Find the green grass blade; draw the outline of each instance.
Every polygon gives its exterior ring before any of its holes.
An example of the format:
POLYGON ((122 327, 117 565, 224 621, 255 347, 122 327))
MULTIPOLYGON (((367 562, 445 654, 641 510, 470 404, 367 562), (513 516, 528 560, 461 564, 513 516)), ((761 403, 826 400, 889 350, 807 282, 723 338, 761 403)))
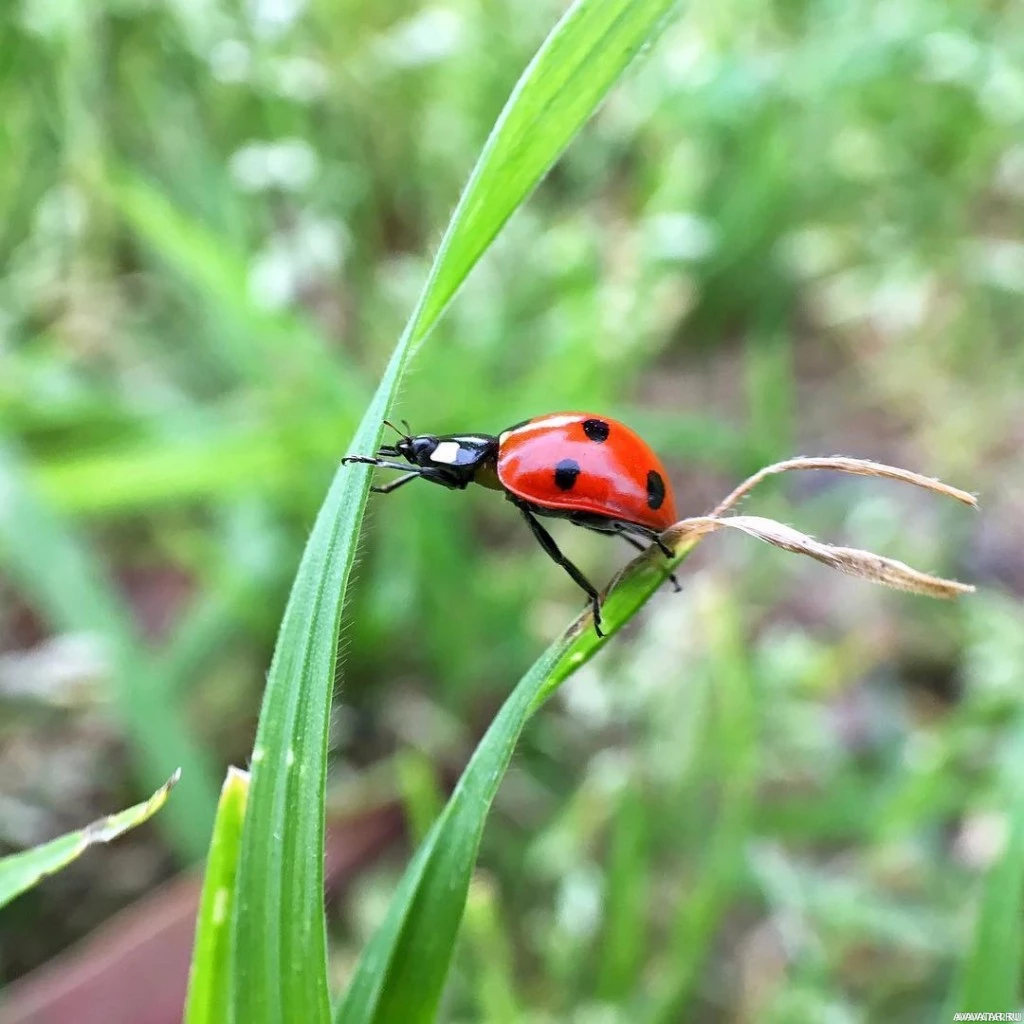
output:
MULTIPOLYGON (((597 652, 608 641, 597 637, 588 611, 542 655, 506 700, 475 751, 443 813, 410 864, 394 896, 385 921, 366 948, 351 983, 335 1014, 335 1024, 424 1024, 433 1020, 446 978, 487 813, 527 720, 558 686, 597 652)), ((631 618, 664 581, 667 568, 663 556, 642 555, 631 564, 602 607, 602 617, 609 637, 631 618)), ((696 543, 690 539, 681 545, 673 564, 678 564, 696 543)))
POLYGON ((654 38, 679 0, 577 0, 553 29, 515 87, 487 141, 459 203, 436 260, 415 321, 415 342, 434 324, 466 276, 517 206, 530 194, 635 57, 654 38))
POLYGON ((634 781, 624 789, 617 806, 611 833, 604 924, 596 989, 598 997, 605 1002, 623 1002, 635 987, 646 960, 647 932, 648 928, 645 911, 648 906, 651 877, 648 816, 651 812, 645 803, 642 787, 634 781))
MULTIPOLYGON (((367 494, 370 473, 366 467, 347 467, 336 475, 307 544, 286 610, 269 675, 253 756, 252 792, 243 833, 236 898, 233 1011, 237 1022, 300 1020, 309 1024, 328 1020, 324 915, 322 906, 324 794, 327 732, 341 610, 367 494)), ((583 0, 569 9, 520 80, 487 143, 450 222, 422 294, 352 442, 351 453, 374 451, 382 430, 382 422, 412 349, 425 338, 466 276, 521 201, 532 191, 619 75, 655 31, 675 1, 583 0)), ((456 926, 465 895, 457 896, 456 926)))
POLYGON ((223 785, 205 872, 191 965, 185 1024, 220 1024, 229 1019, 231 984, 231 918, 241 834, 249 788, 249 774, 230 767, 223 785))
POLYGON ((1022 932, 1022 902, 1024 898, 1024 756, 1024 729, 1020 729, 1009 747, 1004 772, 1006 802, 1009 807, 1006 844, 1000 859, 990 870, 983 883, 974 933, 945 1017, 951 1020, 955 1011, 973 1012, 1004 1011, 1019 1008, 1021 996, 1021 968, 1024 939, 1022 932))
POLYGON ((101 640, 110 663, 115 700, 145 789, 155 788, 180 766, 184 775, 175 800, 162 817, 170 838, 185 859, 198 859, 205 853, 216 806, 216 786, 205 754, 191 736, 181 715, 159 686, 150 656, 132 625, 132 616, 81 538, 36 493, 14 448, 0 446, 0 565, 56 629, 95 635, 101 640))
POLYGON ((93 845, 108 843, 149 819, 164 805, 180 774, 176 773, 148 799, 121 812, 96 820, 83 829, 70 833, 30 850, 0 859, 0 907, 4 906, 39 882, 61 870, 80 856, 93 845))

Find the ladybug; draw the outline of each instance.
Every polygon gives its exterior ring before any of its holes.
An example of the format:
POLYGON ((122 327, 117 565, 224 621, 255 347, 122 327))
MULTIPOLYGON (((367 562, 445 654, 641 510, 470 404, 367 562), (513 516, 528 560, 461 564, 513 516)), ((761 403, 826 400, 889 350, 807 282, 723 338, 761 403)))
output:
MULTIPOLYGON (((655 543, 668 558, 674 553, 660 540, 660 534, 677 520, 674 496, 661 461, 633 430, 614 420, 584 411, 546 414, 520 423, 495 436, 486 434, 412 435, 407 422, 403 431, 387 423, 400 436, 396 444, 381 446, 375 457, 349 455, 342 463, 362 463, 387 469, 412 470, 385 485, 370 488, 377 493, 389 493, 418 478, 460 491, 472 482, 502 492, 519 509, 542 548, 586 592, 593 609, 595 630, 602 637, 599 592, 572 562, 565 557, 538 517, 560 518, 595 532, 619 535, 640 551, 655 543)), ((679 581, 670 576, 678 591, 679 581)))

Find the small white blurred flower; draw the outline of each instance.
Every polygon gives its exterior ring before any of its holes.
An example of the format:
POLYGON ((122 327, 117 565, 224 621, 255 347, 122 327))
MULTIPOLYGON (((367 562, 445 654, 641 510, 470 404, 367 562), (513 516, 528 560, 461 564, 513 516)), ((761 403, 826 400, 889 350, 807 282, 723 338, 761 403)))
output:
POLYGON ((278 311, 290 305, 296 297, 299 283, 296 265, 291 253, 287 249, 274 246, 257 255, 250 270, 248 283, 250 296, 253 304, 270 311, 278 311))
POLYGON ((602 677, 588 665, 582 669, 564 683, 560 692, 561 699, 569 715, 594 728, 603 727, 611 720, 614 708, 613 698, 602 677))
POLYGON ((717 233, 713 224, 700 216, 685 212, 655 214, 647 219, 647 232, 652 251, 656 258, 681 262, 696 262, 710 255, 717 243, 717 233))
POLYGON ((975 278, 995 287, 1014 292, 1024 292, 1024 243, 1008 239, 985 238, 974 240, 966 245, 966 257, 970 270, 975 278))
POLYGON ((1009 825, 1005 814, 992 811, 974 813, 966 818, 954 842, 954 848, 957 858, 967 866, 979 870, 984 870, 992 866, 1003 854, 1009 835, 1009 825))
POLYGON ((279 95, 300 102, 310 102, 324 95, 330 83, 329 73, 323 64, 311 58, 302 56, 295 56, 274 61, 269 68, 270 87, 279 95))
POLYGON ((248 0, 247 11, 253 32, 256 36, 264 38, 276 38, 287 32, 302 13, 306 5, 306 0, 248 0))
POLYGON ((559 929, 570 935, 584 937, 592 935, 600 923, 603 901, 603 892, 601 875, 592 864, 580 864, 573 868, 563 879, 556 897, 556 916, 559 929))
POLYGON ((23 0, 20 13, 22 25, 26 31, 48 38, 58 38, 69 34, 80 26, 82 12, 73 4, 69 4, 60 0, 23 0))
POLYGON ((1019 143, 1010 147, 1001 157, 997 166, 995 177, 995 187, 1005 194, 1015 198, 1024 198, 1024 144, 1019 143))
POLYGON ((882 331, 900 333, 914 329, 923 323, 927 313, 932 289, 932 281, 928 275, 909 272, 890 275, 876 287, 871 295, 869 311, 871 318, 882 331))
POLYGON ((818 314, 826 324, 835 325, 853 322, 862 317, 870 299, 871 289, 866 273, 862 268, 857 267, 839 273, 823 280, 812 292, 812 300, 818 314))
POLYGON ((343 261, 346 247, 347 237, 341 224, 332 220, 308 218, 302 222, 296 236, 296 244, 302 247, 308 267, 321 271, 329 271, 337 269, 343 261))
POLYGON ((217 80, 227 83, 239 83, 247 80, 251 71, 252 59, 248 46, 238 39, 228 38, 217 42, 211 49, 208 55, 208 61, 213 75, 217 80))
POLYGON ((694 87, 706 84, 714 75, 718 58, 712 51, 707 40, 693 24, 688 24, 686 34, 672 34, 676 37, 660 48, 662 65, 668 82, 673 85, 694 87))
POLYGON ((40 234, 53 238, 72 238, 80 235, 86 226, 88 215, 87 205, 80 191, 71 185, 63 185, 50 190, 39 203, 35 212, 35 228, 40 234))
POLYGON ((778 243, 778 253, 782 261, 795 276, 802 278, 812 278, 836 269, 842 263, 843 253, 843 245, 838 230, 824 225, 807 225, 784 236, 778 243))
POLYGON ((309 186, 314 179, 318 170, 318 157, 316 151, 301 138, 284 139, 270 145, 266 152, 267 170, 272 181, 284 190, 299 191, 309 186))
POLYGON ((969 36, 960 32, 938 31, 927 34, 921 42, 923 62, 922 77, 927 80, 939 82, 965 82, 969 80, 978 64, 980 49, 977 43, 969 36))
POLYGON ((978 97, 979 104, 990 120, 1005 124, 1012 124, 1024 119, 1024 71, 1008 62, 1004 57, 996 56, 992 61, 990 69, 981 86, 978 97))
POLYGON ((312 183, 319 169, 319 161, 316 151, 303 139, 285 139, 274 142, 248 142, 232 155, 229 162, 229 170, 241 189, 248 192, 257 192, 272 188, 278 188, 288 191, 301 191, 312 183))
POLYGON ((438 62, 454 55, 462 48, 466 35, 464 17, 450 8, 434 7, 425 9, 416 15, 400 23, 378 41, 376 48, 377 57, 393 67, 405 68, 422 66, 438 62))
POLYGON ((864 268, 852 268, 824 280, 814 293, 816 307, 825 322, 837 325, 868 319, 882 331, 900 333, 919 327, 926 317, 934 285, 931 275, 909 268, 893 270, 880 281, 872 281, 872 275, 864 268))
POLYGON ((267 188, 269 184, 269 175, 265 153, 266 145, 260 142, 251 142, 246 144, 232 154, 229 161, 229 171, 238 185, 243 191, 256 192, 267 188))
POLYGON ((285 308, 295 301, 302 289, 337 269, 344 260, 347 238, 343 225, 336 221, 306 217, 302 218, 293 230, 276 238, 256 256, 250 269, 248 284, 250 297, 254 304, 268 310, 275 311, 285 308))

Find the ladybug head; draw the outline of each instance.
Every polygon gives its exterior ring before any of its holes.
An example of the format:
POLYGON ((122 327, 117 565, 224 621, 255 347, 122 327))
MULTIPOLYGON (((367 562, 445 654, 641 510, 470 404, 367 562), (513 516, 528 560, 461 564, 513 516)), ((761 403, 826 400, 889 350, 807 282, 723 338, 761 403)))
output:
POLYGON ((386 455, 399 456, 416 465, 426 466, 431 464, 432 457, 439 443, 439 437, 431 435, 402 437, 394 446, 385 446, 380 449, 380 455, 386 455))
POLYGON ((412 436, 407 422, 403 421, 406 431, 402 431, 386 420, 385 424, 399 434, 399 440, 393 445, 382 445, 378 451, 378 457, 400 457, 415 465, 424 466, 430 465, 432 457, 439 443, 439 438, 434 435, 424 435, 412 436))

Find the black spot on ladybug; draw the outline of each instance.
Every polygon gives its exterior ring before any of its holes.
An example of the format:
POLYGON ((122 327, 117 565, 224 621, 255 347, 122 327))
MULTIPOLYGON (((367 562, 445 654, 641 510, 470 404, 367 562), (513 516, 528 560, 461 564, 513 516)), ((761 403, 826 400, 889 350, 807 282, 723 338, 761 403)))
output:
POLYGON ((593 418, 583 421, 582 426, 585 433, 588 439, 597 443, 603 443, 608 439, 610 431, 609 424, 603 420, 593 418))
POLYGON ((664 481, 660 474, 654 470, 650 470, 647 475, 647 504, 653 510, 660 508, 664 501, 665 495, 665 486, 664 481))
POLYGON ((560 490, 567 491, 571 490, 574 486, 580 471, 580 467, 579 463, 572 459, 563 459, 556 465, 554 473, 554 480, 555 484, 560 490))

